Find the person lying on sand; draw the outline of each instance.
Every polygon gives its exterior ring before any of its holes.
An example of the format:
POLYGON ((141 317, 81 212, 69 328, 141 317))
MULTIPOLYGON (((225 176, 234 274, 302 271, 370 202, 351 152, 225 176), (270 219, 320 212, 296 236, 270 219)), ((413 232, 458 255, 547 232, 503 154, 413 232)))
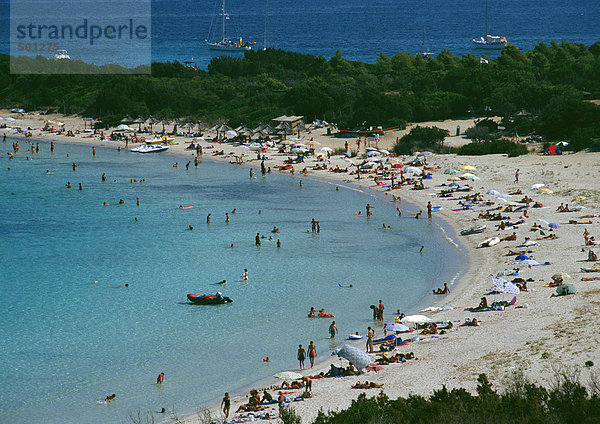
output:
POLYGON ((534 252, 531 250, 525 250, 517 251, 509 250, 506 256, 514 256, 523 254, 523 255, 534 252))
POLYGON ((516 241, 517 239, 517 237, 516 232, 513 232, 512 235, 507 236, 501 239, 501 241, 516 241))
POLYGON ((459 326, 479 326, 480 324, 476 317, 472 319, 467 318, 464 323, 459 326))
POLYGON ((431 326, 432 327, 426 328, 420 333, 423 335, 429 335, 438 334, 438 330, 437 325, 436 323, 432 323, 431 326))
POLYGON ((370 382, 366 381, 363 383, 362 383, 359 381, 357 381, 354 386, 351 387, 353 388, 362 389, 379 388, 383 387, 383 384, 378 384, 374 382, 370 382))
POLYGON ((547 236, 538 238, 535 240, 551 240, 558 239, 558 236, 556 234, 552 234, 547 236))

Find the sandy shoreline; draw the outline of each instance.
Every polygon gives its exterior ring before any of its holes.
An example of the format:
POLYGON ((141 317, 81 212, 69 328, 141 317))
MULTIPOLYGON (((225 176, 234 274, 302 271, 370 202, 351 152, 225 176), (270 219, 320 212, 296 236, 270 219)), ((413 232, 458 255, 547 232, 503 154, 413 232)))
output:
MULTIPOLYGON (((550 384, 557 361, 564 367, 582 367, 586 361, 600 362, 596 346, 600 338, 591 324, 600 310, 600 281, 580 281, 580 277, 592 277, 600 274, 578 272, 581 267, 593 267, 595 262, 585 262, 587 252, 582 233, 586 227, 592 235, 599 235, 599 218, 579 218, 598 213, 596 205, 600 197, 598 153, 581 153, 550 157, 533 154, 511 159, 498 155, 475 157, 460 157, 452 155, 432 155, 427 158, 428 164, 438 164, 441 168, 433 172, 433 180, 425 180, 425 190, 412 190, 407 186, 389 192, 402 198, 401 209, 405 214, 404 200, 426 211, 427 201, 443 209, 434 213, 434 223, 439 216, 457 233, 462 229, 483 223, 488 226, 483 234, 455 237, 466 249, 470 266, 445 296, 431 296, 431 306, 475 307, 492 285, 492 276, 509 269, 520 268, 519 277, 535 280, 527 284, 530 291, 518 294, 516 304, 503 311, 473 312, 457 309, 424 314, 435 320, 463 322, 468 317, 476 317, 483 323, 478 327, 462 327, 436 338, 427 337, 422 341, 398 348, 399 352, 414 352, 418 360, 387 366, 381 371, 360 376, 314 380, 313 399, 291 404, 306 423, 311 422, 322 407, 325 411, 345 408, 363 391, 349 388, 359 379, 384 383, 384 393, 393 398, 413 393, 427 396, 444 385, 449 388, 459 387, 474 390, 478 373, 486 372, 494 384, 501 385, 503 379, 519 369, 532 379, 543 384, 550 384), (526 195, 543 204, 545 208, 528 208, 524 224, 496 231, 497 221, 477 220, 479 212, 506 205, 495 196, 484 194, 491 189, 507 193, 519 188, 524 194, 505 198, 516 202, 526 195), (480 180, 466 182, 474 189, 468 193, 456 193, 453 198, 436 197, 440 184, 450 184, 444 170, 471 164, 480 180), (553 275, 564 271, 574 278, 565 281, 576 285, 578 294, 551 298, 556 289, 541 286, 553 275), (553 265, 528 267, 511 263, 514 256, 506 256, 507 250, 531 250, 533 258, 542 263, 549 261, 553 265), (484 199, 495 203, 490 206, 474 206, 474 210, 456 211, 459 195, 481 193, 484 199), (558 240, 536 240, 538 245, 531 248, 517 248, 528 236, 532 241, 540 237, 539 231, 530 231, 534 223, 542 225, 545 234, 557 234, 558 240), (504 241, 490 248, 476 249, 477 243, 491 236, 506 237, 515 231, 518 241, 504 241), (560 203, 586 206, 585 210, 568 213, 554 212, 560 203), (554 193, 540 194, 529 187, 540 182, 554 193), (547 225, 538 220, 560 223, 560 228, 550 232, 547 225), (570 220, 593 221, 587 225, 568 224, 570 220), (516 169, 520 169, 519 184, 514 183, 516 169), (586 199, 574 201, 580 195, 586 199), (526 304, 528 308, 515 308, 526 304)), ((19 116, 14 124, 41 128, 45 119, 64 121, 67 129, 81 129, 84 123, 78 118, 57 116, 19 116)), ((367 177, 358 181, 350 174, 311 170, 308 175, 342 183, 357 184, 372 190, 386 190, 372 187, 374 181, 367 177)), ((43 134, 34 129, 33 138, 124 148, 124 143, 104 142, 94 139, 43 134)), ((219 160, 231 159, 211 155, 212 148, 252 158, 257 155, 243 147, 203 142, 204 158, 219 160)), ((316 150, 325 146, 339 149, 346 140, 356 149, 355 139, 335 139, 318 130, 308 135, 321 144, 316 150)), ((183 155, 193 161, 194 154, 185 150, 188 139, 179 136, 168 152, 183 155)), ((419 124, 440 126, 453 132, 458 124, 464 132, 473 120, 419 124)), ((302 370, 304 376, 326 371, 331 363, 339 364, 340 360, 332 357, 319 364, 314 370, 302 370)), ((378 146, 390 150, 400 132, 385 134, 378 146)), ((288 157, 267 152, 267 166, 274 168, 288 157)), ((315 165, 311 160, 295 166, 295 177, 301 179, 300 169, 315 165)), ((508 295, 487 295, 489 303, 495 300, 510 300, 508 295)), ((515 221, 523 217, 522 212, 501 212, 515 221)), ((349 167, 345 160, 334 158, 331 166, 349 167)), ((460 136, 448 138, 447 143, 456 145, 465 141, 460 136)), ((246 398, 233 398, 233 412, 246 398)), ((211 410, 213 417, 221 417, 216 404, 211 410)), ((187 417, 185 423, 199 422, 196 415, 187 417)), ((0 111, 0 116, 15 116, 5 111, 0 111)), ((244 162, 258 168, 260 162, 244 162)), ((375 395, 380 391, 371 389, 366 394, 375 395)))

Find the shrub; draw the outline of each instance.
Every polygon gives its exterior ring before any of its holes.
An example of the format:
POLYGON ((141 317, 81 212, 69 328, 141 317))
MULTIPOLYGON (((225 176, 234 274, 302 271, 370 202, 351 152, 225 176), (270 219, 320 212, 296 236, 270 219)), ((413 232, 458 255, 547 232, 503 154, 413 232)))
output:
POLYGON ((462 155, 476 155, 499 154, 508 154, 509 157, 514 157, 526 154, 528 153, 526 146, 514 143, 508 140, 495 140, 497 141, 492 141, 468 144, 461 147, 457 150, 457 154, 462 155))
POLYGON ((398 155, 411 154, 416 151, 428 150, 438 152, 444 151, 443 140, 449 135, 449 131, 436 127, 422 127, 418 126, 410 130, 408 134, 402 137, 392 150, 398 155))

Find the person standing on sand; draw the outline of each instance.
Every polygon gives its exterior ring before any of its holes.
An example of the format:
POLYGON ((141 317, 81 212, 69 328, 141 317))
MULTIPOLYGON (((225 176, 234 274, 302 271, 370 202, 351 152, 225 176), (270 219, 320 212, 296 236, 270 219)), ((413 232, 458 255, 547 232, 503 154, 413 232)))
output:
POLYGON ((514 183, 517 184, 519 183, 519 175, 520 169, 517 169, 515 173, 515 179, 514 183))
POLYGON ((306 352, 302 345, 299 345, 298 351, 297 354, 297 358, 299 361, 300 368, 303 369, 305 368, 304 363, 306 355, 306 352))
POLYGON ((366 348, 367 353, 373 353, 373 342, 374 332, 371 327, 368 327, 367 337, 366 348))
POLYGON ((223 412, 225 416, 225 419, 228 419, 228 417, 230 409, 230 405, 231 401, 228 393, 227 391, 224 395, 224 396, 221 403, 221 407, 223 408, 223 412))
POLYGON ((317 355, 316 348, 313 341, 312 340, 309 344, 308 349, 308 354, 311 366, 311 368, 313 368, 315 359, 317 355))
POLYGON ((329 328, 330 337, 333 338, 335 337, 336 333, 338 333, 338 331, 337 327, 335 323, 335 321, 333 321, 329 328))

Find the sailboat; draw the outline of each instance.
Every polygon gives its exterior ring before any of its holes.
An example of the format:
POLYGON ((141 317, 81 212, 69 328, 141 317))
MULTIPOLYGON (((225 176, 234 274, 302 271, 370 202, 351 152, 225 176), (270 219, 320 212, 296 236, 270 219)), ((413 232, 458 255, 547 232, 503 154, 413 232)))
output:
MULTIPOLYGON (((221 25, 221 39, 217 41, 213 41, 205 40, 206 44, 208 45, 209 49, 213 50, 235 52, 242 52, 252 50, 252 48, 256 43, 251 41, 249 42, 244 42, 241 37, 236 41, 226 38, 225 31, 225 21, 230 17, 225 11, 225 0, 223 0, 220 13, 222 22, 221 25)), ((211 27, 212 30, 212 24, 211 27)))
POLYGON ((487 0, 485 2, 485 38, 480 36, 480 39, 474 39, 472 40, 476 47, 476 48, 487 49, 500 49, 504 48, 507 44, 507 39, 503 36, 494 36, 488 34, 488 19, 487 0))
POLYGON ((433 53, 428 50, 430 49, 426 49, 425 46, 425 26, 423 26, 422 45, 422 51, 418 53, 417 54, 417 55, 421 55, 422 57, 427 59, 433 57, 433 53))

